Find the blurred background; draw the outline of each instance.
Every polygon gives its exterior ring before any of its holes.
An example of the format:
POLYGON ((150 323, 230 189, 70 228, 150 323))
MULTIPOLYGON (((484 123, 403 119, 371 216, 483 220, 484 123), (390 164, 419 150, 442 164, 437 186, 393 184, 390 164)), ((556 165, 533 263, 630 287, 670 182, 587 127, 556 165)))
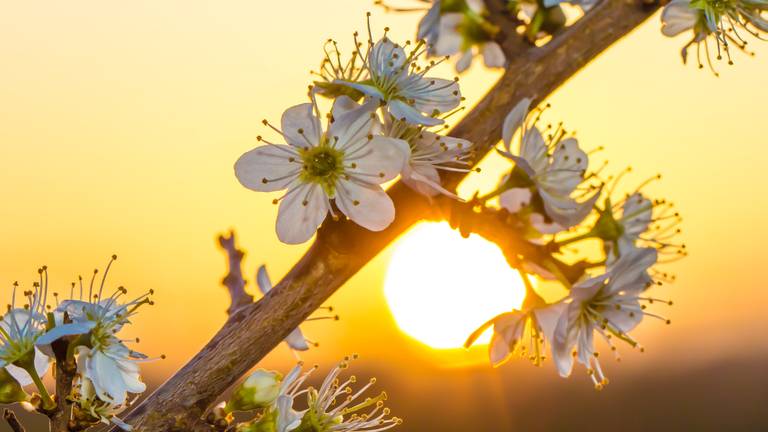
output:
MULTIPOLYGON (((366 11, 373 11, 373 28, 391 27, 393 39, 413 38, 420 14, 385 14, 369 2, 356 0, 277 2, 132 1, 2 2, 0 24, 0 291, 9 295, 14 279, 30 286, 38 266, 48 264, 54 288, 66 292, 70 281, 104 266, 112 253, 120 255, 110 274, 111 286, 125 285, 133 295, 154 288, 156 304, 139 315, 129 333, 141 336, 140 352, 168 357, 143 368, 151 389, 157 386, 196 353, 224 322, 228 298, 219 281, 225 273, 225 258, 215 242, 217 234, 236 229, 251 289, 256 266, 265 263, 276 282, 308 247, 279 244, 274 231, 276 211, 271 195, 251 192, 238 185, 231 167, 238 156, 255 146, 263 118, 278 122, 284 108, 304 101, 310 70, 319 66, 323 41, 332 36, 351 48, 351 32, 364 29, 366 11)), ((467 248, 457 234, 441 231, 449 246, 438 247, 439 236, 400 239, 427 253, 422 267, 389 267, 406 250, 395 244, 377 257, 329 300, 342 320, 306 323, 304 332, 321 346, 301 356, 326 370, 346 354, 359 353, 354 374, 378 376, 380 386, 388 391, 393 414, 404 418, 403 431, 719 430, 768 431, 768 335, 766 256, 768 199, 764 190, 768 180, 763 101, 767 100, 768 49, 757 45, 755 58, 737 54, 735 66, 719 65, 721 77, 680 64, 679 50, 687 40, 663 38, 658 14, 571 79, 550 98, 552 121, 564 120, 587 148, 606 147, 599 157, 610 161, 613 172, 632 164, 635 173, 624 185, 628 190, 646 178, 662 172, 665 179, 647 192, 673 200, 684 216, 683 230, 690 257, 667 268, 679 277, 657 294, 675 300, 675 306, 657 309, 674 322, 670 327, 653 320, 635 332, 646 347, 644 355, 625 347, 621 365, 607 359, 602 364, 612 383, 599 393, 579 366, 569 380, 560 379, 550 362, 538 369, 521 360, 492 369, 483 346, 471 349, 435 348, 463 340, 466 334, 440 325, 448 318, 474 327, 493 314, 482 306, 505 298, 507 310, 521 300, 513 279, 512 294, 499 294, 498 281, 510 277, 503 265, 488 267, 486 279, 445 286, 422 275, 459 275, 478 262, 468 250, 498 255, 491 244, 467 248), (409 280, 409 272, 452 303, 404 293, 399 281, 409 280), (415 308, 423 312, 422 320, 396 322, 395 316, 415 308), (450 308, 458 303, 468 310, 468 318, 450 308), (431 250, 454 263, 428 258, 431 250)), ((479 100, 499 73, 476 66, 461 81, 469 107, 479 100)), ((259 366, 287 371, 296 359, 282 344, 259 366)), ((504 165, 490 159, 486 179, 462 185, 462 193, 490 186, 504 165)), ((448 64, 439 73, 450 78, 454 73, 448 64)))

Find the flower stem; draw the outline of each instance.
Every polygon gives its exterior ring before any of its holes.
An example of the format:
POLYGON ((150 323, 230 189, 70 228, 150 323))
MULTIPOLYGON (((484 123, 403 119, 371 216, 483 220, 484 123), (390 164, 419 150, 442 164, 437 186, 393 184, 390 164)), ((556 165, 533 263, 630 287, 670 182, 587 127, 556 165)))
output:
POLYGON ((37 372, 33 364, 29 367, 25 368, 28 373, 33 381, 39 392, 42 399, 42 407, 47 410, 52 410, 57 406, 51 397, 37 372))

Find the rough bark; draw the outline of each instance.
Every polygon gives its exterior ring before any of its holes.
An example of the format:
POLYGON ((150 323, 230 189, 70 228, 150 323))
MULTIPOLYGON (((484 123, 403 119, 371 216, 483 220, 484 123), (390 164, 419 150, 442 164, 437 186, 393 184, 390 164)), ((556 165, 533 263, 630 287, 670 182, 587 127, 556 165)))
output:
MULTIPOLYGON (((133 411, 127 418, 136 431, 196 431, 208 428, 199 420, 212 402, 279 343, 344 283, 389 243, 415 223, 426 218, 434 218, 436 208, 400 183, 389 189, 397 209, 397 218, 389 228, 381 232, 366 231, 350 222, 328 222, 322 226, 314 243, 302 258, 277 286, 258 302, 244 306, 235 312, 206 346, 180 370, 133 411)), ((556 36, 544 47, 522 47, 514 53, 507 50, 510 63, 502 78, 466 117, 449 134, 466 139, 476 144, 479 156, 485 154, 499 141, 503 119, 508 112, 522 97, 530 97, 537 103, 566 81, 597 55, 653 14, 659 4, 648 5, 642 0, 604 0, 575 24, 556 36)), ((449 189, 455 187, 463 177, 459 172, 444 178, 449 189)))

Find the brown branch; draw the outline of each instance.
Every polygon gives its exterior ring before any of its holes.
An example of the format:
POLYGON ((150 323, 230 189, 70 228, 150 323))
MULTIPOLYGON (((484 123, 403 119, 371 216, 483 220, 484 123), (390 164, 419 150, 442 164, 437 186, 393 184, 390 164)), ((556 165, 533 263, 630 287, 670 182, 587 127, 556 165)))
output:
POLYGON ((19 421, 14 412, 6 408, 3 415, 4 420, 8 423, 11 428, 12 432, 25 432, 25 429, 19 421))
POLYGON ((448 220, 452 228, 457 229, 465 237, 472 233, 479 235, 499 246, 510 266, 517 268, 523 268, 523 261, 534 264, 543 269, 547 269, 549 265, 555 266, 562 275, 572 284, 579 280, 593 264, 587 261, 580 261, 569 265, 552 255, 559 252, 559 248, 555 243, 539 244, 528 241, 523 234, 524 223, 514 214, 502 209, 483 208, 479 211, 475 209, 475 204, 471 202, 467 203, 443 199, 440 203, 440 214, 430 219, 435 221, 448 220))
MULTIPOLYGON (((388 190, 397 207, 397 218, 389 228, 381 232, 367 231, 350 222, 334 222, 329 219, 319 230, 317 239, 307 252, 279 284, 258 302, 238 309, 206 346, 179 371, 126 417, 136 431, 202 431, 207 426, 200 420, 210 404, 251 367, 267 354, 334 292, 391 241, 435 210, 424 199, 400 183, 388 190)), ((479 154, 483 155, 500 140, 501 126, 506 113, 523 97, 530 97, 539 102, 596 56, 654 13, 658 5, 640 6, 641 0, 604 0, 575 24, 564 31, 543 47, 528 47, 511 59, 507 71, 491 91, 452 131, 450 135, 466 139, 476 144, 479 154)), ((449 188, 454 188, 462 178, 461 173, 444 177, 449 188)))
MULTIPOLYGON (((72 409, 72 404, 69 398, 72 390, 74 377, 77 371, 77 367, 74 358, 67 356, 69 346, 72 341, 73 337, 68 337, 54 341, 51 346, 54 353, 55 359, 54 373, 55 379, 55 399, 56 405, 54 409, 47 411, 37 409, 49 417, 51 432, 65 432, 69 431, 69 421, 71 417, 72 409)), ((63 318, 65 323, 71 322, 66 313, 63 318)))
POLYGON ((237 248, 235 236, 234 232, 230 231, 229 236, 220 235, 218 239, 220 246, 224 249, 227 254, 228 262, 228 274, 223 278, 222 283, 228 290, 231 302, 227 312, 230 316, 237 310, 247 305, 252 304, 254 298, 245 291, 245 287, 246 283, 242 273, 242 261, 244 256, 244 252, 237 248))

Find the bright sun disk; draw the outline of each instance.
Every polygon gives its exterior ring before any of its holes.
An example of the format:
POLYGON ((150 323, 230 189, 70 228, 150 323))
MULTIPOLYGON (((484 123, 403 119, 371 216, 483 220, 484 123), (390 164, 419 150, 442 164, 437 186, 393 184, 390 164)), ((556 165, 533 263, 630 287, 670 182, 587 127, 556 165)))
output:
MULTIPOLYGON (((388 304, 398 326, 408 335, 429 346, 442 349, 462 347, 467 337, 477 328, 492 317, 519 307, 523 301, 525 290, 519 274, 509 266, 498 246, 474 234, 465 239, 446 223, 420 223, 397 243, 388 269, 384 288, 388 304)), ((476 343, 489 343, 490 332, 486 332, 476 343)))

